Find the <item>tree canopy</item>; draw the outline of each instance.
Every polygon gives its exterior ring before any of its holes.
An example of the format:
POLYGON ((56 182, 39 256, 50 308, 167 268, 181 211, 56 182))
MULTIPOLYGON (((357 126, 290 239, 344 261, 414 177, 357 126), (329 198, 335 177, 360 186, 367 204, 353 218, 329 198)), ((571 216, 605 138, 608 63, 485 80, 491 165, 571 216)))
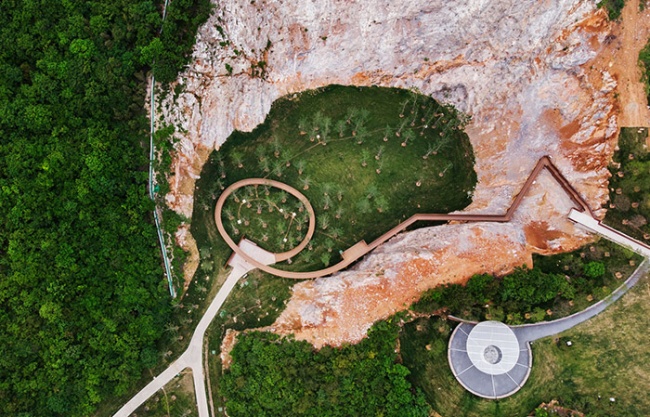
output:
MULTIPOLYGON (((124 394, 140 376, 143 369, 157 363, 157 345, 170 312, 151 215, 153 205, 146 194, 148 125, 144 111, 145 75, 149 68, 152 49, 158 48, 162 1, 89 1, 5 0, 0 3, 0 321, 0 414, 19 416, 88 416, 106 396, 124 394)), ((180 25, 207 0, 180 0, 169 20, 178 26, 166 28, 167 39, 182 39, 168 49, 163 41, 162 51, 175 59, 166 68, 170 77, 187 57, 187 39, 197 28, 180 25)))
POLYGON ((554 319, 582 310, 590 303, 603 298, 614 288, 619 285, 618 279, 634 270, 642 258, 633 252, 620 247, 603 239, 571 252, 545 256, 533 255, 535 267, 529 268, 524 265, 501 278, 490 274, 478 274, 469 278, 466 285, 454 284, 445 284, 426 291, 418 301, 412 305, 412 310, 427 313, 443 310, 455 316, 471 320, 491 320, 504 321, 510 324, 520 324, 525 321, 532 322, 554 319))
POLYGON ((379 321, 369 332, 368 338, 356 345, 337 348, 326 347, 316 352, 309 343, 283 339, 271 333, 255 332, 241 334, 232 352, 233 362, 230 369, 223 376, 223 392, 227 399, 226 406, 231 417, 304 415, 309 416, 363 416, 427 417, 429 408, 422 394, 412 388, 406 378, 410 373, 406 367, 397 363, 396 347, 398 332, 397 325, 379 321))

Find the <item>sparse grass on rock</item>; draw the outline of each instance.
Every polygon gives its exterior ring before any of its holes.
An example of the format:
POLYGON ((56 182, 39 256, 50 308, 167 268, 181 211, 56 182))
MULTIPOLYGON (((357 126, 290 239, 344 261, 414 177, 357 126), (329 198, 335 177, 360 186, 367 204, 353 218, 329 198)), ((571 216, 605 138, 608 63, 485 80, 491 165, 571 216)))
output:
MULTIPOLYGON (((642 79, 645 83, 646 93, 650 100, 650 39, 644 48, 640 51, 639 56, 639 63, 642 68, 642 79)), ((645 1, 641 1, 641 5, 645 5, 645 1)))
POLYGON ((648 222, 650 218, 650 155, 648 151, 646 142, 648 135, 648 128, 622 128, 619 139, 618 150, 613 157, 613 161, 609 168, 612 175, 609 182, 610 196, 610 201, 605 219, 605 223, 638 240, 645 243, 650 243, 650 226, 648 222))

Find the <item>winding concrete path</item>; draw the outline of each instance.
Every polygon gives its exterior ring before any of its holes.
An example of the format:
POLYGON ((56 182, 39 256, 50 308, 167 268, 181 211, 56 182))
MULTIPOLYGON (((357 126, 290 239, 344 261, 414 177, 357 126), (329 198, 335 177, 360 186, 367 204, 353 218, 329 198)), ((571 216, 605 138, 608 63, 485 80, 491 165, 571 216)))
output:
POLYGON ((650 268, 650 264, 646 258, 626 281, 608 296, 582 311, 563 318, 551 321, 515 326, 511 327, 519 339, 526 342, 531 342, 546 337, 558 334, 571 328, 594 317, 600 313, 623 296, 629 289, 636 285, 640 278, 646 275, 650 268))
MULTIPOLYGON (((203 342, 206 330, 241 277, 249 271, 256 268, 236 254, 230 259, 229 264, 233 269, 204 314, 199 323, 185 352, 164 371, 156 377, 114 414, 114 417, 128 417, 149 398, 169 382, 185 368, 191 368, 193 376, 196 399, 199 417, 209 417, 203 362, 203 342)), ((262 262, 275 263, 275 257, 270 253, 258 247, 250 241, 242 240, 240 244, 241 250, 262 262)))

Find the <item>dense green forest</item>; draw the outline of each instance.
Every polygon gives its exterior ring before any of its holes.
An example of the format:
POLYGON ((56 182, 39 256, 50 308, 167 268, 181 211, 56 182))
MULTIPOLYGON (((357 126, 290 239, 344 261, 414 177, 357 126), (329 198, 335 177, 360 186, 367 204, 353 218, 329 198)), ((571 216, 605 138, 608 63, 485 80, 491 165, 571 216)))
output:
POLYGON ((171 315, 151 213, 154 204, 146 197, 148 125, 144 108, 146 77, 153 61, 162 81, 170 81, 187 59, 198 23, 208 15, 208 0, 179 0, 171 3, 163 28, 162 16, 163 1, 119 0, 103 1, 2 0, 0 10, 0 415, 25 416, 90 416, 103 399, 127 392, 147 368, 156 364, 164 325, 171 315))
POLYGON ((396 317, 390 320, 377 323, 369 331, 368 338, 356 345, 350 345, 339 349, 326 346, 316 352, 308 342, 283 339, 273 333, 255 332, 241 334, 232 352, 233 362, 230 369, 223 374, 223 392, 227 399, 226 403, 228 414, 233 417, 266 416, 350 416, 425 417, 429 415, 429 408, 421 392, 412 388, 405 378, 410 372, 407 368, 398 363, 397 342, 399 327, 394 323, 400 319, 396 317))
POLYGON ((622 10, 625 5, 625 0, 603 0, 598 3, 598 8, 604 8, 606 11, 610 20, 617 20, 621 16, 622 10))

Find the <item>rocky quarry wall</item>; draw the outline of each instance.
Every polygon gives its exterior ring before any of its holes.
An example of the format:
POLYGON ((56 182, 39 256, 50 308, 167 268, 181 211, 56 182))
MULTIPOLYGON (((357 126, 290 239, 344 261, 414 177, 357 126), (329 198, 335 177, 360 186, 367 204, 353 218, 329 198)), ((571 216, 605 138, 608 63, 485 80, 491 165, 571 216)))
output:
MULTIPOLYGON (((163 121, 181 127, 167 203, 176 211, 191 216, 194 183, 209 152, 222 144, 234 129, 251 130, 265 118, 273 101, 284 95, 334 83, 414 88, 473 116, 467 131, 475 151, 478 180, 472 204, 464 211, 475 213, 504 213, 539 158, 547 154, 600 216, 607 197, 608 164, 618 136, 615 74, 608 72, 607 60, 599 59, 611 49, 611 25, 591 0, 493 1, 416 0, 402 1, 273 1, 223 0, 199 33, 192 63, 179 79, 184 93, 164 101, 163 121), (265 62, 263 77, 258 63, 265 62)), ((286 310, 272 327, 275 332, 294 334, 319 346, 360 340, 372 323, 406 307, 424 290, 443 282, 463 282, 474 273, 489 272, 502 273, 531 260, 531 254, 575 249, 591 239, 565 219, 572 202, 545 173, 530 191, 511 224, 452 224, 401 234, 373 252, 351 269, 327 278, 297 284, 286 310)))

